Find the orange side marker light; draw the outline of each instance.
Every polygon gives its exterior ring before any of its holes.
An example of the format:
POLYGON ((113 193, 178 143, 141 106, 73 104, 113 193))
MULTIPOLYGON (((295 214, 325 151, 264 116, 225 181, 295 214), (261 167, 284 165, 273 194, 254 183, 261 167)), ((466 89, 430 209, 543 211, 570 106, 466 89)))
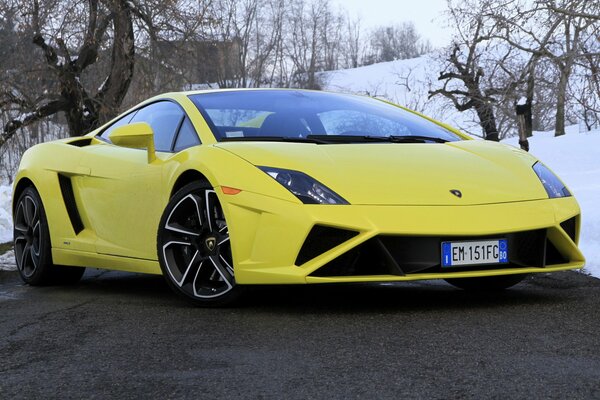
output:
POLYGON ((221 186, 222 192, 227 195, 235 195, 241 192, 242 190, 235 188, 225 186, 221 186))

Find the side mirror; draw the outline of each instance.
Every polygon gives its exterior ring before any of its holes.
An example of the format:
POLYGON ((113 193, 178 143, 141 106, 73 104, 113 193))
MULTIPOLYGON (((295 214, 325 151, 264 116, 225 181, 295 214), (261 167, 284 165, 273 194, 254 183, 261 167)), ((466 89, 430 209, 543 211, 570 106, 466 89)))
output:
POLYGON ((141 149, 146 148, 148 153, 148 162, 150 163, 156 159, 152 128, 147 122, 139 122, 117 127, 110 133, 109 138, 115 145, 131 148, 137 148, 141 149))

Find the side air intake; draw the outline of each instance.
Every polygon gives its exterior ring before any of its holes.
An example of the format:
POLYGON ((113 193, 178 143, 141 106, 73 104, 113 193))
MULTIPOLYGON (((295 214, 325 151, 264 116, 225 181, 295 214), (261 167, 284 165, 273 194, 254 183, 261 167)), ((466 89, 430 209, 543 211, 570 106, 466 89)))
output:
POLYGON ((59 183, 64 203, 72 226, 75 233, 79 234, 84 228, 81 218, 76 205, 72 184, 71 179, 64 175, 58 174, 59 183))

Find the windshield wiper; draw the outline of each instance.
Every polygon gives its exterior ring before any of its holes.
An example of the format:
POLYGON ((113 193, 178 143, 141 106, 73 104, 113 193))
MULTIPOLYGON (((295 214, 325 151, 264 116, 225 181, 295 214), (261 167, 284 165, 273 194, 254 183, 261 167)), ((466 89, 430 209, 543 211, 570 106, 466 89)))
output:
POLYGON ((233 141, 247 141, 270 142, 287 142, 306 143, 327 144, 331 142, 323 140, 316 138, 312 138, 316 135, 308 135, 307 138, 297 137, 273 136, 254 136, 232 137, 223 137, 219 140, 222 142, 233 141))
POLYGON ((308 135, 307 138, 322 141, 326 143, 357 143, 380 142, 403 143, 424 143, 428 142, 443 143, 449 142, 448 140, 436 137, 412 135, 402 135, 382 136, 360 135, 308 135))
POLYGON ((449 141, 443 138, 417 135, 393 135, 388 137, 391 142, 408 142, 421 143, 431 141, 437 143, 445 143, 449 141))
POLYGON ((340 135, 334 134, 330 135, 324 134, 312 134, 307 136, 308 139, 317 140, 321 141, 325 143, 354 143, 371 142, 375 141, 380 142, 388 142, 389 140, 385 137, 362 135, 340 135))

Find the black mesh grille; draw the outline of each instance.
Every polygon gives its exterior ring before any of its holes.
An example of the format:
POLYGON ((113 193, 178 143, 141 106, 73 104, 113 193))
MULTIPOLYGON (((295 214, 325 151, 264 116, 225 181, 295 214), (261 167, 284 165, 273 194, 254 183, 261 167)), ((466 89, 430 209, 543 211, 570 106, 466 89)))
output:
POLYGON ((547 265, 558 264, 568 262, 547 238, 545 229, 531 231, 475 237, 430 237, 380 236, 370 239, 328 263, 311 274, 318 277, 337 276, 382 275, 407 275, 415 273, 441 273, 476 270, 494 269, 543 267, 547 265), (509 264, 480 265, 463 267, 445 268, 441 267, 441 243, 447 241, 476 240, 495 239, 506 238, 508 242, 509 254, 509 264))
POLYGON ((296 259, 296 265, 301 265, 350 239, 358 234, 358 232, 317 225, 315 225, 311 230, 306 239, 296 259))
POLYGON ((562 222, 560 225, 561 227, 574 242, 576 238, 576 230, 577 216, 562 222))

